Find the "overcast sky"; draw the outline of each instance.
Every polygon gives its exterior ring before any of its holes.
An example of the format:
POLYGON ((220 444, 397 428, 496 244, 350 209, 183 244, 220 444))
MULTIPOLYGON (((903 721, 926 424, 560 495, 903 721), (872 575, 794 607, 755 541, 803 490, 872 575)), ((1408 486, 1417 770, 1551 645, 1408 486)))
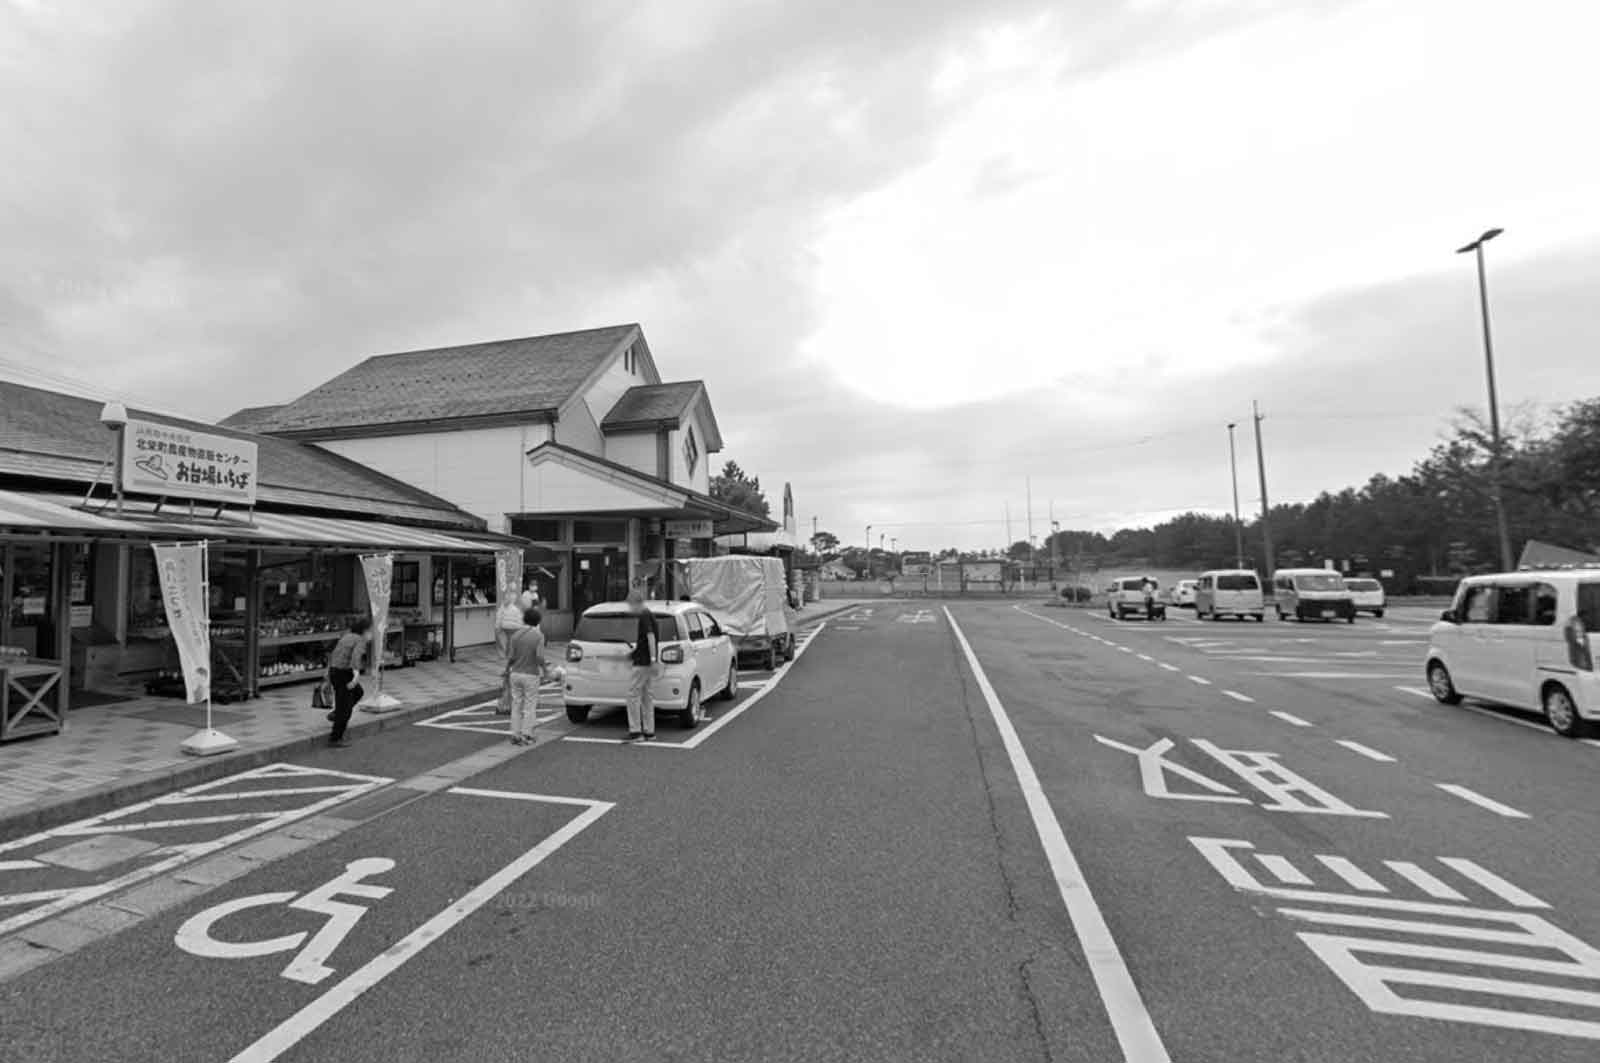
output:
POLYGON ((791 480, 800 516, 857 543, 869 522, 908 548, 995 545, 1026 533, 1025 488, 1031 477, 1035 526, 1111 527, 1230 505, 1226 423, 1240 421, 1241 494, 1255 504, 1250 402, 1261 400, 1272 500, 1300 500, 1408 466, 1434 442, 1454 407, 1485 402, 1475 271, 1454 249, 1491 225, 1490 288, 1503 401, 1549 404, 1600 393, 1600 140, 1594 133, 1600 10, 1574 0, 1171 0, 780 2, 200 2, 0 0, 0 375, 51 386, 64 379, 209 420, 245 405, 289 400, 370 354, 640 321, 667 378, 705 378, 732 457, 777 494, 791 480))

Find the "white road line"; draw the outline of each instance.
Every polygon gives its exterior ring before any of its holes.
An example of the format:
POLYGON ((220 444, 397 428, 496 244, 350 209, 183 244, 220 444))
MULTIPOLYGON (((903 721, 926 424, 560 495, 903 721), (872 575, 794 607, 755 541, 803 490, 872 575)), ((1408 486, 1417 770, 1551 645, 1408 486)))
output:
POLYGON ((1157 662, 1159 667, 1167 671, 1174 672, 1179 672, 1181 669, 1173 665, 1163 662, 1157 662))
POLYGON ((1343 857, 1328 855, 1318 855, 1317 859, 1341 878, 1354 889, 1366 892, 1387 893, 1388 889, 1349 860, 1343 857))
POLYGON ((1396 758, 1354 741, 1353 740, 1335 740, 1341 746, 1369 759, 1382 763, 1394 763, 1396 758))
POLYGON ((1170 1063, 1170 1057, 1060 825, 1018 735, 971 646, 947 606, 943 609, 990 711, 1023 794, 1051 870, 1122 1051, 1125 1063, 1170 1063))
POLYGON ((1197 684, 1207 686, 1213 685, 1210 680, 1196 675, 1188 675, 1187 678, 1191 681, 1197 684))
POLYGON ((1120 651, 1126 653, 1134 653, 1129 647, 1123 646, 1116 646, 1120 651))
POLYGON ((1464 710, 1487 718, 1533 730, 1545 735, 1554 737, 1554 734, 1547 726, 1479 706, 1464 703, 1447 707, 1453 710, 1464 710))
MULTIPOLYGON (((606 802, 542 798, 589 806, 585 811, 420 926, 232 1058, 232 1063, 272 1063, 365 993, 510 886, 615 806, 606 802)), ((512 796, 498 792, 487 792, 483 796, 512 796)))
POLYGON ((1270 873, 1283 883, 1298 886, 1311 886, 1313 881, 1282 856, 1270 854, 1255 854, 1255 859, 1270 873))
POLYGON ((1469 788, 1456 784, 1435 784, 1438 788, 1504 817, 1509 818, 1524 819, 1531 818, 1527 814, 1477 793, 1469 788))
POLYGON ((1403 685, 1393 688, 1398 691, 1412 694, 1427 699, 1432 699, 1432 693, 1424 688, 1403 685))
POLYGON ((1314 725, 1292 714, 1283 711, 1275 710, 1271 710, 1270 714, 1290 724, 1301 727, 1310 727, 1314 725))
POLYGON ((1416 864, 1410 861, 1383 861, 1387 867, 1431 896, 1440 899, 1454 901, 1466 901, 1465 896, 1416 864))
POLYGON ((1257 672, 1251 674, 1256 675, 1283 678, 1338 679, 1389 680, 1410 678, 1411 673, 1393 674, 1350 672, 1257 672))
POLYGON ((1440 862, 1517 907, 1547 909, 1549 905, 1509 882, 1468 859, 1441 857, 1440 862))
POLYGON ((46 866, 43 862, 31 859, 0 861, 0 872, 10 871, 40 869, 46 866))
POLYGON ((1231 690, 1223 690, 1222 693, 1226 696, 1240 702, 1247 703, 1253 703, 1254 699, 1241 693, 1231 690))
POLYGON ((1142 653, 1137 655, 1140 660, 1153 663, 1154 662, 1154 658, 1147 654, 1142 653))

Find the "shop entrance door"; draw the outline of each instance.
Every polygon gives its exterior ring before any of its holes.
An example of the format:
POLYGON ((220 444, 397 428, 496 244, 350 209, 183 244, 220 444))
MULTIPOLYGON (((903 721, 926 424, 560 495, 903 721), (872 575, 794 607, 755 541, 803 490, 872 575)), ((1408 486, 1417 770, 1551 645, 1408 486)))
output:
POLYGON ((573 601, 575 618, 592 605, 625 600, 630 585, 625 553, 612 549, 586 551, 580 548, 575 555, 573 569, 573 601))
POLYGON ((0 616, 0 646, 21 650, 26 656, 0 655, 0 741, 31 734, 60 732, 68 705, 65 679, 69 646, 61 615, 61 602, 65 588, 57 586, 57 548, 47 543, 0 544, 0 598, 4 598, 0 616))
POLYGON ((0 548, 0 561, 5 571, 6 612, 0 625, 0 645, 19 647, 32 659, 62 661, 61 647, 57 644, 57 604, 54 593, 53 547, 46 543, 16 543, 0 548))

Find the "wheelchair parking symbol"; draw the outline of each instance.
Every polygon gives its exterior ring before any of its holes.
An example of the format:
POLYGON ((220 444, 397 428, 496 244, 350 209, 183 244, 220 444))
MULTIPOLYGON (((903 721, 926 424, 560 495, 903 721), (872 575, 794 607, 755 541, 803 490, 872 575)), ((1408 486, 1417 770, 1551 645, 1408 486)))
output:
POLYGON ((299 950, 281 974, 286 979, 314 985, 336 972, 324 962, 368 911, 368 906, 339 901, 338 896, 379 900, 392 893, 392 888, 363 881, 394 869, 395 861, 385 858, 365 858, 349 862, 343 873, 321 886, 298 896, 294 891, 257 894, 224 902, 198 913, 183 924, 176 933, 175 944, 188 953, 205 958, 246 959, 299 950), (238 942, 219 940, 212 936, 212 928, 226 917, 250 909, 277 906, 326 916, 326 923, 313 935, 306 930, 262 941, 238 942))

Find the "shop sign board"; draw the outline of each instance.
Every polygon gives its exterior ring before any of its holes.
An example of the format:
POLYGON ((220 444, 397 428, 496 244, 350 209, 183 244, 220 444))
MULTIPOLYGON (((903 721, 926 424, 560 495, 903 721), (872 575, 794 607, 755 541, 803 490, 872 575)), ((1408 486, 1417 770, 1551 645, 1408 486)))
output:
POLYGON ((256 442, 132 418, 126 423, 120 473, 121 489, 130 493, 207 501, 253 507, 257 496, 258 449, 256 442))
POLYGON ((714 537, 713 521, 709 520, 667 520, 665 524, 665 537, 675 539, 709 539, 714 537))

